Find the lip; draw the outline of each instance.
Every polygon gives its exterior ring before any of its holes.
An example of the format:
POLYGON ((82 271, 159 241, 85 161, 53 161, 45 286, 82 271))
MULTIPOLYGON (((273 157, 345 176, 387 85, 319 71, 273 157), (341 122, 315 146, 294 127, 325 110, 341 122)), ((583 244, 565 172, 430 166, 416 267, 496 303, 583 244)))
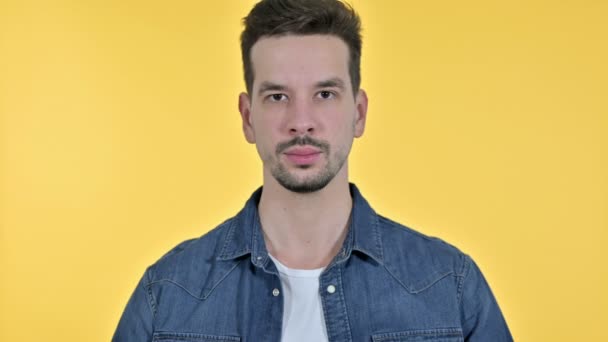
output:
POLYGON ((285 152, 283 152, 287 155, 304 156, 317 154, 321 153, 321 151, 315 148, 311 147, 297 147, 289 149, 285 152))
POLYGON ((295 147, 284 152, 288 160, 297 165, 308 165, 312 164, 318 160, 322 152, 316 148, 308 147, 295 147))

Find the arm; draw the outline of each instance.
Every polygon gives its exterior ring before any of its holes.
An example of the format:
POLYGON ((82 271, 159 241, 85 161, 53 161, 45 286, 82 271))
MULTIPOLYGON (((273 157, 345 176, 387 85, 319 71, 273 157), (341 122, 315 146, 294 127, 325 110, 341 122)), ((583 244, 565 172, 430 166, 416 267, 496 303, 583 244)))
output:
POLYGON ((148 272, 146 272, 138 284, 134 292, 129 300, 120 320, 116 330, 112 339, 113 342, 137 342, 152 341, 153 327, 153 318, 155 311, 154 299, 148 288, 148 272))
POLYGON ((489 286, 475 262, 469 256, 465 256, 465 260, 463 276, 461 280, 459 298, 461 302, 461 320, 465 341, 472 342, 495 341, 495 342, 510 341, 514 341, 503 316, 489 286))

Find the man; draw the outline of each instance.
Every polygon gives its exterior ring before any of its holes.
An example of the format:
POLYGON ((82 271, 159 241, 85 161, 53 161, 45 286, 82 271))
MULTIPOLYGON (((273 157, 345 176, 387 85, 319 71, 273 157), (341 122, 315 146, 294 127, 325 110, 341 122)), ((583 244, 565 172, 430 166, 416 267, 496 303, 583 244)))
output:
POLYGON ((255 6, 246 18, 241 40, 247 93, 240 94, 239 107, 246 141, 255 144, 263 163, 263 187, 255 191, 241 212, 200 238, 182 243, 148 268, 127 305, 114 337, 114 341, 482 341, 512 341, 510 333, 487 283, 471 258, 438 239, 427 237, 376 214, 362 196, 355 185, 348 182, 348 157, 353 140, 364 133, 368 100, 360 85, 359 67, 361 51, 360 21, 353 9, 336 0, 263 0, 255 6))

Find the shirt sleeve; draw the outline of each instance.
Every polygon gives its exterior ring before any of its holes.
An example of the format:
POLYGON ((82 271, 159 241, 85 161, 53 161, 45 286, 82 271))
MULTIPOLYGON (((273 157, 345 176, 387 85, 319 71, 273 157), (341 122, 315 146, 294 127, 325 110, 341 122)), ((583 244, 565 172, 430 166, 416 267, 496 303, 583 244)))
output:
POLYGON ((147 342, 152 341, 154 308, 154 299, 152 295, 149 291, 147 278, 149 273, 146 272, 138 284, 135 290, 131 296, 125 308, 111 342, 147 342))
POLYGON ((461 286, 461 318, 464 337, 466 342, 482 342, 493 341, 493 342, 514 341, 505 320, 488 284, 480 270, 473 260, 469 256, 465 256, 465 260, 464 269, 461 286))

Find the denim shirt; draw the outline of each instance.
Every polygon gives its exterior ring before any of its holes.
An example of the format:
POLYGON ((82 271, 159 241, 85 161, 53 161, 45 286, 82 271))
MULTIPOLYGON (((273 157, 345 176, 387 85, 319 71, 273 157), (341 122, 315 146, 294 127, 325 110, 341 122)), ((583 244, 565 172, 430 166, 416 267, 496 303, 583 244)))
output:
MULTIPOLYGON (((469 256, 439 239, 426 236, 377 214, 362 196, 354 184, 349 184, 353 203, 349 229, 341 250, 320 276, 319 289, 329 342, 357 341, 395 342, 400 341, 478 341, 489 342, 512 341, 511 335, 495 299, 480 270, 469 256)), ((240 212, 200 238, 189 240, 180 244, 147 269, 128 302, 113 338, 116 342, 161 341, 215 342, 226 341, 281 341, 283 306, 282 288, 277 269, 269 256, 265 245, 257 209, 262 187, 254 192, 240 212)))

